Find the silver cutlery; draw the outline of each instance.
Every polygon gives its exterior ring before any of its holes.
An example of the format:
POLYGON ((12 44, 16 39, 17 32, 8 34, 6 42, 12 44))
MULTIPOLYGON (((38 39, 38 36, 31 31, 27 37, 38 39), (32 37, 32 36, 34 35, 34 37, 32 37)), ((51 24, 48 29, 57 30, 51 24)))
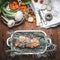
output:
POLYGON ((47 21, 43 19, 40 9, 38 11, 40 18, 41 22, 40 23, 41 25, 45 24, 46 26, 47 22, 47 21))

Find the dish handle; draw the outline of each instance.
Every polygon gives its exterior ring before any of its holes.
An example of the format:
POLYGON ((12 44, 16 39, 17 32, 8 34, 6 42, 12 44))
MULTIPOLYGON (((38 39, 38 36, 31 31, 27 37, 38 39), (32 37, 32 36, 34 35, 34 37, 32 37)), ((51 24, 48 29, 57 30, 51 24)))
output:
MULTIPOLYGON (((45 48, 41 53, 40 51, 40 54, 44 54, 47 50, 47 44, 45 48)), ((39 54, 39 53, 38 52, 38 54, 39 54)))
POLYGON ((52 43, 51 37, 50 39, 48 36, 47 41, 47 47, 50 47, 52 43))
POLYGON ((6 42, 8 44, 6 45, 10 47, 9 41, 10 39, 10 37, 9 37, 6 42))

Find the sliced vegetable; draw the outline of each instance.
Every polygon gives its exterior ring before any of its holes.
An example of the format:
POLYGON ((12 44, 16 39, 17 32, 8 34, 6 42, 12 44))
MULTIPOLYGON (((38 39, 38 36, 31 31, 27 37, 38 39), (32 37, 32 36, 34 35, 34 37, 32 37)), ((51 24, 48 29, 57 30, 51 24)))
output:
POLYGON ((19 39, 20 42, 22 42, 26 41, 26 37, 24 36, 20 36, 19 39))
POLYGON ((20 46, 20 42, 18 41, 17 41, 14 43, 16 44, 14 45, 19 47, 20 46))
POLYGON ((31 45, 34 47, 38 47, 39 45, 39 44, 35 42, 31 45))
POLYGON ((20 5, 20 10, 26 12, 28 12, 28 7, 24 5, 22 5, 21 7, 20 5))
POLYGON ((32 48, 32 44, 28 44, 26 45, 28 48, 32 48))
POLYGON ((16 10, 19 6, 19 3, 16 1, 12 1, 14 2, 10 2, 9 6, 12 10, 16 10))
POLYGON ((18 40, 17 41, 16 43, 15 41, 15 45, 20 47, 24 47, 31 48, 35 48, 39 46, 40 45, 39 40, 41 38, 36 37, 38 38, 31 38, 23 36, 19 36, 18 40), (20 45, 21 46, 19 46, 19 45, 20 45))

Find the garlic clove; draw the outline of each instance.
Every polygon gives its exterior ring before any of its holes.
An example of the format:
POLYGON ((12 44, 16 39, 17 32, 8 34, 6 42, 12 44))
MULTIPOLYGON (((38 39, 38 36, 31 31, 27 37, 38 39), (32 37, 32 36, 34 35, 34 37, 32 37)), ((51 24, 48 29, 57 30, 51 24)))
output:
POLYGON ((34 18, 33 20, 33 17, 29 17, 28 20, 28 22, 33 22, 34 18))
POLYGON ((15 15, 15 20, 17 21, 21 21, 23 17, 23 12, 19 11, 17 11, 15 15))
POLYGON ((15 21, 14 20, 10 20, 10 22, 9 20, 7 24, 8 26, 9 27, 13 27, 15 25, 15 21))

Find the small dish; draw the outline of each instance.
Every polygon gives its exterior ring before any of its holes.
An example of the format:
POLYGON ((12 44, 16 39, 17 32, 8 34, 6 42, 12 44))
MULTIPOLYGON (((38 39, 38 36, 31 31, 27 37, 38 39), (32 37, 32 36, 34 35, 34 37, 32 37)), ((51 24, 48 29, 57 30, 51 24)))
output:
POLYGON ((53 15, 51 13, 47 13, 45 16, 45 18, 47 21, 51 21, 53 19, 53 15))

